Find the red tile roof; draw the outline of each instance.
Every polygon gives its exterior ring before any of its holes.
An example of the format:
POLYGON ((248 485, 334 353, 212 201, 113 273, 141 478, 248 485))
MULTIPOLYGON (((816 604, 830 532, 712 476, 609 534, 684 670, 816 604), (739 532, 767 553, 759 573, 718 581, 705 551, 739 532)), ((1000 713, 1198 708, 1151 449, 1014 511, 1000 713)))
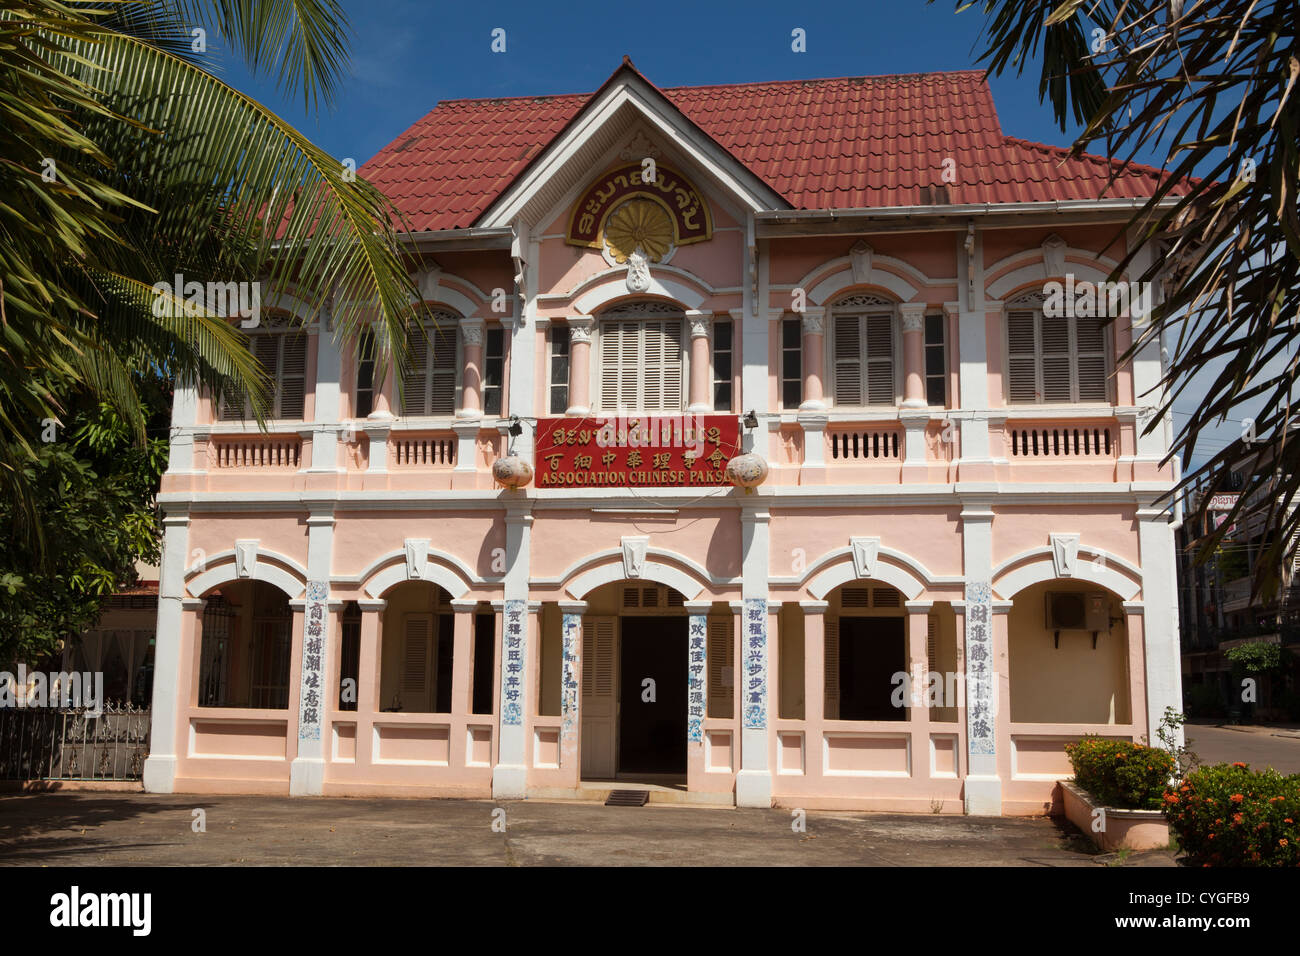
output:
MULTIPOLYGON (((1158 169, 1133 165, 1106 191, 1107 179, 1117 162, 1090 155, 1068 160, 1066 150, 1003 135, 983 71, 951 72, 670 88, 659 91, 690 120, 797 209, 838 209, 921 205, 920 188, 942 184, 946 158, 957 180, 949 186, 950 202, 966 204, 1148 197, 1161 179, 1158 169)), ((395 202, 414 232, 469 227, 596 94, 444 101, 363 166, 362 173, 395 202)))

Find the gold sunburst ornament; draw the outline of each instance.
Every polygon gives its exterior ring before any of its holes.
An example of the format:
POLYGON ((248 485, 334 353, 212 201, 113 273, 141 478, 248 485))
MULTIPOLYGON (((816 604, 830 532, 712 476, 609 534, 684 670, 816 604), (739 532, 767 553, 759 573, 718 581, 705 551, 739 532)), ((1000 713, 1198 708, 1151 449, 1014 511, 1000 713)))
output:
POLYGON ((672 220, 666 211, 656 203, 645 199, 635 199, 622 204, 609 215, 604 228, 604 240, 616 262, 623 264, 639 248, 650 261, 659 262, 672 247, 674 232, 672 220))

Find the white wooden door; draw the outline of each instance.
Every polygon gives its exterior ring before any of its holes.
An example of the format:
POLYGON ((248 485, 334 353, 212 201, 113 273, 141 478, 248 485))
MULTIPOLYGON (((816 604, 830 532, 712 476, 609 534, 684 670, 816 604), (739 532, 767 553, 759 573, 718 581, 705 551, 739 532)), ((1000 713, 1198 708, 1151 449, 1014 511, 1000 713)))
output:
POLYGON ((583 621, 581 668, 581 777, 585 779, 612 778, 615 773, 617 713, 617 662, 616 617, 586 617, 583 621))

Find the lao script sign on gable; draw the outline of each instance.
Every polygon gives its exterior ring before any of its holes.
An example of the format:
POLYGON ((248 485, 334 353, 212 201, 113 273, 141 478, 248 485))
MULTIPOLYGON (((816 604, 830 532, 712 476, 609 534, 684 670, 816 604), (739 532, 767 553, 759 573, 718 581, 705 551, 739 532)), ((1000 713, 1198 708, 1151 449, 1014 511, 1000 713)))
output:
POLYGON ((655 201, 667 211, 674 224, 674 245, 684 245, 709 239, 712 233, 711 215, 706 200, 684 176, 662 163, 657 165, 653 180, 643 181, 642 166, 639 162, 615 168, 593 182, 575 204, 566 236, 568 244, 600 248, 601 234, 607 216, 627 198, 642 197, 655 201))

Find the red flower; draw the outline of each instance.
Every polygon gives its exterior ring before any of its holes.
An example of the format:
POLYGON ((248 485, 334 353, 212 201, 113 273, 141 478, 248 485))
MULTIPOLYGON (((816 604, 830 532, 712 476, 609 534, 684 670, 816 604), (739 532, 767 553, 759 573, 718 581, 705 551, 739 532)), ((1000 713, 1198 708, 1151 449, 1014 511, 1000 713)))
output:
POLYGON ((1238 768, 1247 768, 1247 764, 1243 762, 1235 762, 1231 765, 1238 768))
POLYGON ((1230 798, 1233 803, 1240 804, 1244 800, 1244 796, 1238 792, 1237 794, 1233 794, 1230 798))

